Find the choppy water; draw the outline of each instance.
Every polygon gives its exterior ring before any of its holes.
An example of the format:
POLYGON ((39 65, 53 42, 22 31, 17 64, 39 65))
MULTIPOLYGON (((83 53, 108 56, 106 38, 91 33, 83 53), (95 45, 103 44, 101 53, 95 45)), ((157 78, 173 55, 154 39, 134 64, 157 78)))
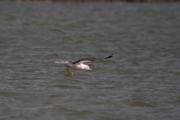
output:
POLYGON ((147 4, 95 3, 82 4, 40 3, 18 3, 4 2, 0 4, 0 119, 5 120, 101 120, 179 120, 180 116, 180 36, 180 4, 147 4), (90 72, 82 71, 77 71, 73 77, 64 76, 64 71, 65 67, 54 63, 57 60, 75 60, 81 57, 91 56, 102 57, 113 52, 115 53, 114 58, 108 61, 97 62, 93 65, 94 70, 90 72))

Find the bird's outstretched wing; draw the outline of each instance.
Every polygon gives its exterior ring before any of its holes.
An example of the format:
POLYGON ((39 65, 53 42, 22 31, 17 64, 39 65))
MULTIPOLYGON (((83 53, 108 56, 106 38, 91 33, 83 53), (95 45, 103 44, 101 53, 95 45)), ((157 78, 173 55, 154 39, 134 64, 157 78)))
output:
POLYGON ((79 64, 83 63, 92 62, 96 60, 97 59, 92 57, 90 58, 82 58, 78 60, 73 62, 73 64, 79 64))
POLYGON ((112 58, 113 56, 113 54, 110 55, 104 58, 96 58, 92 57, 86 58, 82 58, 76 61, 72 62, 74 64, 79 64, 83 63, 92 62, 96 60, 100 60, 112 58))

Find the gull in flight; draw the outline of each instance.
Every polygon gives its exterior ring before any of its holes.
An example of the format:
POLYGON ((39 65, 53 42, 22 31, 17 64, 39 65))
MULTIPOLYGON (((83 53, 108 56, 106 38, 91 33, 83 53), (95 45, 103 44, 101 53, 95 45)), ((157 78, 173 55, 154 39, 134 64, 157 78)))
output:
MULTIPOLYGON (((90 58, 82 58, 78 60, 74 61, 55 61, 55 63, 60 64, 65 64, 67 67, 66 72, 67 74, 72 76, 73 74, 72 70, 77 69, 85 70, 89 71, 92 70, 88 64, 85 63, 88 63, 93 62, 99 59, 92 57, 88 57, 90 58)), ((104 58, 98 60, 104 60, 109 59, 113 57, 113 54, 110 55, 104 58)))

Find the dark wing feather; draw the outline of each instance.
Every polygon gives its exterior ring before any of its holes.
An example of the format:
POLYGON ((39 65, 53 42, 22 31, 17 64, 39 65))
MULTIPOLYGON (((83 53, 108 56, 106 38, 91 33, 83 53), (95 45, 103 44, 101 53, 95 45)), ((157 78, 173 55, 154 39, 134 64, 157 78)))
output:
POLYGON ((113 54, 112 54, 108 56, 103 59, 108 59, 113 57, 113 54))
MULTIPOLYGON (((72 62, 72 64, 77 64, 89 62, 93 62, 93 61, 97 60, 97 58, 91 57, 87 58, 82 58, 76 61, 72 62)), ((113 54, 110 55, 106 57, 101 59, 98 60, 108 59, 113 57, 113 54)))

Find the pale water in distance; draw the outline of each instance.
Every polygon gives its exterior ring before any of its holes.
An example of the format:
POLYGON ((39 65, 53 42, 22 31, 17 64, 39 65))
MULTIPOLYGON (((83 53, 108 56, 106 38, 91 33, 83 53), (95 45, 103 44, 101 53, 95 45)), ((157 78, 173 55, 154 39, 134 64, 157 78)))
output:
POLYGON ((43 2, 36 3, 28 3, 2 2, 0 5, 0 120, 179 120, 180 116, 179 112, 180 110, 180 4, 139 4, 111 3, 68 4, 43 2), (76 60, 82 57, 104 57, 114 52, 114 57, 106 61, 98 61, 92 64, 93 71, 76 71, 73 77, 64 75, 65 66, 59 64, 55 64, 55 61, 68 60, 76 60))

